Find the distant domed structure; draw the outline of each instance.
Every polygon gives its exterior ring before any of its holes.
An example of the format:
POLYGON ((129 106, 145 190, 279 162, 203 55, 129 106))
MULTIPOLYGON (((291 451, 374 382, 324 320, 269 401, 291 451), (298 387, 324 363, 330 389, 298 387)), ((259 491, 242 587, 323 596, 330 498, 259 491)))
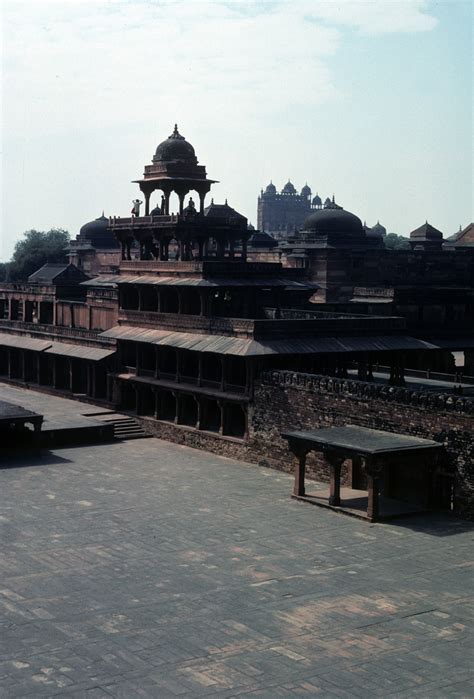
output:
POLYGON ((272 195, 276 194, 277 191, 275 186, 272 181, 267 185, 267 186, 265 190, 265 194, 269 194, 272 195))
POLYGON ((179 132, 176 123, 173 133, 164 141, 159 144, 153 158, 153 163, 163 162, 180 161, 188 163, 197 164, 197 158, 193 147, 179 132))
POLYGON ((94 220, 86 223, 82 226, 76 240, 78 242, 85 241, 89 241, 94 248, 113 248, 118 247, 118 243, 114 235, 108 227, 109 223, 109 220, 102 211, 102 215, 94 220))
POLYGON ((311 189, 308 185, 307 182, 303 187, 301 191, 301 196, 308 197, 308 199, 311 195, 311 189))
POLYGON ((304 223, 304 230, 311 232, 317 236, 334 236, 342 238, 365 238, 365 232, 361 220, 355 215, 341 208, 328 208, 330 207, 315 211, 308 216, 304 223))
POLYGON ((388 234, 386 228, 377 221, 377 223, 370 229, 370 233, 373 235, 378 235, 384 237, 388 234))
POLYGON ((321 207, 322 205, 322 201, 321 197, 317 194, 316 195, 312 200, 312 206, 315 207, 321 207))
POLYGON ((296 194, 296 190, 294 186, 289 179, 288 181, 284 186, 282 190, 282 194, 296 194))

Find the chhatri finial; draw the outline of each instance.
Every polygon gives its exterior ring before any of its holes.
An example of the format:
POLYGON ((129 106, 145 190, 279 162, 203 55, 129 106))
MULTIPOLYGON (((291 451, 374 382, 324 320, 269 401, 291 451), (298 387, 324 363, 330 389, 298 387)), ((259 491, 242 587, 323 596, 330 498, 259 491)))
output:
POLYGON ((176 122, 174 126, 174 130, 173 132, 174 134, 178 134, 178 127, 176 122))
POLYGON ((106 217, 104 215, 104 210, 102 210, 102 218, 106 217))
POLYGON ((335 196, 333 193, 332 199, 332 203, 335 203, 335 196))
POLYGON ((226 197, 225 202, 226 207, 228 205, 228 201, 226 197))

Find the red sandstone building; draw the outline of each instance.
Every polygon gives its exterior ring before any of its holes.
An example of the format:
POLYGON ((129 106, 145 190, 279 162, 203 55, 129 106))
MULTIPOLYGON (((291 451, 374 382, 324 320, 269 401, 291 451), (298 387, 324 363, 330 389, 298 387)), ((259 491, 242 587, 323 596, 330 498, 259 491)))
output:
MULTIPOLYGON (((254 459, 282 465, 289 458, 279 430, 340 420, 341 408, 336 400, 327 413, 310 412, 291 402, 282 413, 275 414, 281 377, 290 377, 291 392, 308 384, 330 394, 333 389, 351 405, 363 385, 375 404, 387 399, 411 403, 411 392, 405 386, 404 365, 429 365, 430 355, 452 349, 470 351, 473 329, 458 323, 449 328, 449 343, 443 346, 423 329, 407 326, 407 318, 393 314, 383 294, 374 301, 373 286, 360 291, 369 260, 386 260, 379 240, 369 237, 359 218, 333 204, 311 211, 299 240, 289 242, 282 261, 262 262, 254 247, 249 261, 249 230, 246 219, 227 205, 206 204, 205 199, 214 181, 207 178, 205 166, 199 165, 193 148, 176 130, 160 144, 138 184, 146 199, 144 216, 102 218, 83 227, 71 250, 77 265, 46 266, 23 284, 5 285, 0 289, 0 375, 3 379, 69 394, 139 416, 153 434, 176 441, 254 459), (300 245, 311 264, 292 265, 289 250, 297 250, 300 245), (373 380, 376 367, 387 367, 386 393, 373 380), (179 195, 179 213, 169 213, 170 193, 179 195), (150 196, 155 191, 162 192, 161 205, 150 211, 150 196), (197 191, 198 206, 184 197, 197 191), (272 417, 270 424, 265 418, 265 408, 272 417), (89 251, 102 251, 101 259, 89 251), (454 326, 459 336, 451 338, 454 326)), ((414 237, 413 258, 427 267, 446 254, 456 264, 458 252, 442 248, 439 237, 426 228, 414 237)), ((469 416, 474 410, 473 400, 459 395, 455 397, 456 413, 469 416)), ((460 261, 458 279, 468 286, 469 273, 460 261)), ((472 312, 471 297, 464 295, 463 318, 472 312)), ((433 411, 433 401, 426 400, 419 409, 433 411)), ((434 437, 425 424, 418 435, 434 437)), ((353 421, 363 419, 354 404, 353 421)), ((465 493, 469 479, 463 476, 461 492, 465 493)), ((436 264, 428 275, 437 281, 436 264)), ((454 462, 461 457, 452 447, 454 462)), ((447 299, 456 297, 449 287, 447 299)), ((440 404, 441 413, 449 403, 440 404)))

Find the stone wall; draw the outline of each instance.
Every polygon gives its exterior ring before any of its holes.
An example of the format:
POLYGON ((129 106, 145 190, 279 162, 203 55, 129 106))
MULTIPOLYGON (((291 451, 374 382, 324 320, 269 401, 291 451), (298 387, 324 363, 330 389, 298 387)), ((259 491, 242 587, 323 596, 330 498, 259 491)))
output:
MULTIPOLYGON (((254 398, 249 407, 248 436, 245 441, 146 417, 140 418, 150 433, 159 438, 288 472, 294 472, 295 457, 289 452, 286 441, 279 436, 282 430, 312 428, 352 424, 436 440, 446 446, 446 459, 441 471, 454 481, 454 510, 459 516, 474 519, 474 400, 463 396, 434 393, 365 382, 283 371, 264 372, 255 386, 254 398)), ((323 481, 328 479, 325 464, 314 454, 309 454, 307 462, 307 476, 323 481)), ((343 482, 349 480, 350 466, 346 463, 342 473, 343 482)))
MULTIPOLYGON (((431 393, 349 380, 281 371, 263 373, 261 382, 256 387, 250 422, 249 449, 259 463, 289 471, 295 466, 285 442, 280 436, 281 430, 312 428, 351 424, 432 439, 445 444, 447 457, 443 469, 446 474, 454 473, 454 508, 460 516, 474 518, 474 400, 460 396, 431 393)), ((327 477, 320 461, 315 458, 309 462, 309 474, 324 481, 327 477)))

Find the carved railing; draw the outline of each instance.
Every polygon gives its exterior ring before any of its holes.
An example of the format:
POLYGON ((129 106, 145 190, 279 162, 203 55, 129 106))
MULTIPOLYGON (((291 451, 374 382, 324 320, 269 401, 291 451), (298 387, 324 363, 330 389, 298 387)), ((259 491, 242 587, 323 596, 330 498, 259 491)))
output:
POLYGON ((333 377, 322 375, 316 375, 280 370, 280 371, 264 371, 260 377, 263 384, 285 387, 316 393, 338 394, 364 400, 380 400, 399 403, 418 408, 425 408, 430 410, 449 411, 470 414, 474 414, 474 397, 465 397, 447 392, 430 392, 417 388, 396 387, 387 385, 333 377))
POLYGON ((169 329, 179 332, 195 332, 200 334, 221 335, 252 337, 256 321, 247 319, 219 318, 210 318, 194 315, 175 314, 146 311, 127 310, 121 309, 118 314, 119 325, 151 326, 155 329, 169 329))
POLYGON ((58 338, 62 338, 100 342, 101 345, 106 344, 115 345, 115 340, 111 338, 98 337, 104 330, 91 330, 79 328, 72 328, 54 325, 32 323, 24 321, 0 320, 0 332, 7 330, 13 331, 18 334, 32 335, 33 336, 38 335, 58 338))

